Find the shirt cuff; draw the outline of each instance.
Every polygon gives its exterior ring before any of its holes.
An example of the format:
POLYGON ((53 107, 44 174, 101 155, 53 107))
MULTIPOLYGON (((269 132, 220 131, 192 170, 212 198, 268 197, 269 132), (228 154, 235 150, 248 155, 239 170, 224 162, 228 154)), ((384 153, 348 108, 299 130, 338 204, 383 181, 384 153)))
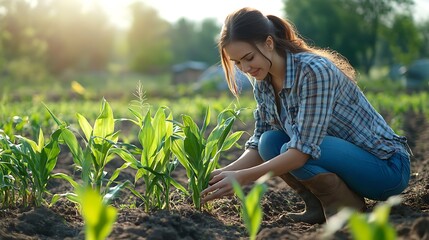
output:
POLYGON ((251 149, 255 149, 257 150, 258 148, 259 140, 260 139, 253 136, 251 137, 250 137, 248 141, 245 144, 245 148, 246 150, 250 148, 251 149))
POLYGON ((310 155, 312 159, 317 160, 321 155, 321 150, 319 145, 313 144, 305 143, 301 141, 295 137, 294 137, 287 143, 287 147, 290 148, 294 148, 306 154, 310 155))

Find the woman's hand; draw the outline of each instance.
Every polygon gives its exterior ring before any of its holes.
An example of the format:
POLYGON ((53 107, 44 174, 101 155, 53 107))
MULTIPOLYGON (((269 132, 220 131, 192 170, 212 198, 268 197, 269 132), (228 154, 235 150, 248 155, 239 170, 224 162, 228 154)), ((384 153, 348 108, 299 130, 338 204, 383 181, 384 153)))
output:
POLYGON ((209 201, 227 196, 230 196, 234 194, 232 183, 234 179, 240 183, 240 171, 222 171, 218 172, 212 172, 212 178, 209 182, 209 186, 201 192, 201 200, 202 204, 203 204, 209 201))

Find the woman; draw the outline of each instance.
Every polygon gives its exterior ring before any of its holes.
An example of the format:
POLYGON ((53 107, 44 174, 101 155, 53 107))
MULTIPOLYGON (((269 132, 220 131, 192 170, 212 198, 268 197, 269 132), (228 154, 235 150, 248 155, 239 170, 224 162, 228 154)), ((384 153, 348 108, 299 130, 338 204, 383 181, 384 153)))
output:
POLYGON ((292 25, 288 21, 272 15, 264 16, 260 11, 249 8, 243 8, 227 16, 223 27, 218 45, 225 74, 229 87, 233 94, 238 98, 238 91, 234 72, 235 66, 254 80, 254 95, 257 105, 254 115, 256 121, 254 134, 245 144, 246 150, 236 161, 223 168, 215 170, 211 175, 210 185, 202 193, 202 201, 205 202, 233 194, 231 180, 235 179, 241 185, 250 184, 265 174, 270 172, 275 176, 280 176, 295 190, 305 202, 306 208, 304 212, 287 214, 292 220, 313 223, 321 223, 337 212, 342 207, 349 207, 359 210, 365 210, 365 198, 377 200, 385 200, 390 196, 399 194, 407 187, 410 174, 410 156, 406 138, 395 134, 382 117, 371 105, 355 83, 355 71, 346 60, 337 53, 308 46, 298 35, 292 25))

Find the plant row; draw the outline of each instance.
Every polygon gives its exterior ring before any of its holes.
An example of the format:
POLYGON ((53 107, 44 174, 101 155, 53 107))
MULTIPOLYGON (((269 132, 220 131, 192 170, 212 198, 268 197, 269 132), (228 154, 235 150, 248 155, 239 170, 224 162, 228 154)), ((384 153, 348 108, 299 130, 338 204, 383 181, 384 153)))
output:
POLYGON ((47 204, 46 200, 48 196, 47 183, 52 178, 58 178, 68 181, 74 190, 69 192, 52 194, 50 204, 54 204, 59 198, 65 198, 79 205, 79 190, 82 186, 91 188, 103 197, 103 201, 109 203, 123 190, 128 189, 143 201, 145 210, 168 209, 171 189, 172 187, 192 197, 195 208, 201 211, 200 193, 208 184, 210 173, 217 167, 221 152, 226 151, 235 145, 243 133, 242 131, 233 132, 232 127, 239 114, 239 110, 226 109, 219 113, 216 126, 209 132, 211 110, 208 106, 204 120, 200 127, 189 115, 182 115, 182 121, 174 120, 169 107, 160 107, 153 113, 149 107, 142 103, 139 108, 129 108, 135 119, 115 119, 109 103, 103 98, 100 113, 92 125, 82 114, 76 113, 79 129, 75 129, 69 124, 61 120, 47 107, 46 108, 58 126, 46 140, 43 131, 39 130, 38 139, 33 140, 19 135, 10 136, 0 129, 0 208, 35 206, 47 204), (81 176, 77 179, 71 175, 53 172, 63 145, 66 146, 73 157, 74 167, 81 176), (127 143, 118 141, 120 133, 115 125, 121 121, 130 121, 140 129, 137 134, 138 144, 127 143), (179 163, 185 168, 188 179, 188 186, 183 186, 170 176, 179 163), (128 167, 135 170, 134 182, 128 181, 117 181, 119 174, 128 167), (105 167, 112 159, 119 158, 123 160, 122 166, 109 173, 105 167), (144 183, 145 189, 142 193, 135 190, 134 185, 140 178, 144 183))

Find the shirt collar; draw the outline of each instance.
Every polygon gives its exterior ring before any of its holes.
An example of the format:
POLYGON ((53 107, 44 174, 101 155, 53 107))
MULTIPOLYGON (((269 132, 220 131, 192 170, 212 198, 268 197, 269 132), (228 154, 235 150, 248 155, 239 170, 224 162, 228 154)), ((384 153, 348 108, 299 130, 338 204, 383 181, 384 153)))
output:
POLYGON ((284 88, 290 89, 292 86, 294 82, 296 74, 295 73, 296 69, 295 68, 295 59, 294 54, 288 51, 286 53, 286 69, 284 83, 284 88))

